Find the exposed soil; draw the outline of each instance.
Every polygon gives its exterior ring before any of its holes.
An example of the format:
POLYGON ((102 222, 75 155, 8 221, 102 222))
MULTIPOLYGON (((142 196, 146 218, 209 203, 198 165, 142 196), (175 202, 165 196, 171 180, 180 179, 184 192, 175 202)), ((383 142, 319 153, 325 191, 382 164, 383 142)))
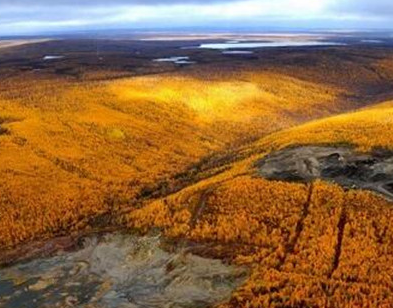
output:
POLYGON ((322 179, 335 182, 347 188, 358 188, 371 190, 382 194, 390 200, 393 200, 393 152, 381 150, 377 150, 369 154, 361 154, 348 147, 300 146, 302 147, 288 148, 271 154, 256 163, 259 175, 268 179, 276 180, 309 182, 315 179, 322 179))
POLYGON ((161 242, 160 237, 140 237, 116 233, 111 235, 86 237, 82 249, 76 251, 63 253, 50 258, 42 258, 0 270, 0 306, 10 308, 27 307, 31 308, 56 307, 121 307, 125 308, 150 307, 207 307, 228 299, 232 291, 246 280, 248 272, 245 268, 226 265, 222 261, 199 257, 183 251, 167 252, 160 248, 161 242))

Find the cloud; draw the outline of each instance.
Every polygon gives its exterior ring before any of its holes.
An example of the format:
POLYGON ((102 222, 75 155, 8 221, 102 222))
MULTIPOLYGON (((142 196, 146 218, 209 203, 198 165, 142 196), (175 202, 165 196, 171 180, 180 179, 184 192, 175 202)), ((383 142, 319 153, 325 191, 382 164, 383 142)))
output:
POLYGON ((384 17, 393 15, 393 1, 391 0, 338 0, 333 2, 330 8, 334 11, 343 14, 358 15, 359 17, 364 16, 364 17, 371 16, 384 18, 384 17))
POLYGON ((187 4, 193 4, 208 5, 218 3, 224 3, 235 2, 239 0, 36 0, 33 2, 30 0, 18 0, 14 1, 4 0, 0 0, 0 6, 11 6, 15 7, 27 5, 31 7, 46 6, 69 6, 67 7, 76 6, 80 7, 87 6, 112 6, 123 5, 127 6, 144 5, 164 5, 187 4))
POLYGON ((285 27, 295 27, 298 21, 304 27, 322 26, 329 27, 345 26, 347 21, 366 27, 370 21, 381 20, 388 24, 386 16, 393 16, 393 0, 248 0, 33 0, 0 0, 0 33, 13 33, 27 31, 31 32, 45 30, 55 31, 59 30, 93 28, 114 28, 118 27, 127 28, 183 27, 201 25, 207 27, 211 25, 216 26, 223 24, 234 27, 252 25, 256 26, 285 27))
POLYGON ((7 5, 3 7, 4 0, 0 0, 0 26, 6 22, 9 26, 20 27, 24 24, 28 27, 47 24, 52 28, 56 19, 61 24, 68 23, 83 24, 91 25, 97 23, 101 25, 119 23, 129 24, 132 28, 138 22, 138 26, 169 23, 173 25, 192 25, 198 23, 217 21, 231 21, 235 22, 255 19, 278 18, 292 18, 298 16, 309 16, 315 14, 321 7, 322 0, 311 3, 307 0, 278 0, 274 1, 266 0, 209 0, 160 0, 129 1, 119 0, 104 1, 100 0, 91 1, 73 0, 58 0, 54 1, 44 0, 36 0, 33 6, 27 4, 28 0, 16 0, 12 2, 7 0, 7 5))

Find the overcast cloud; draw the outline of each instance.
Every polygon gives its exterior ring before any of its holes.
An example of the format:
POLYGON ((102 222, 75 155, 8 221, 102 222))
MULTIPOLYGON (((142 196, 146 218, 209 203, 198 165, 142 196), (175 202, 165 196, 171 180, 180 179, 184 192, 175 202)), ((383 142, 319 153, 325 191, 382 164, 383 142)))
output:
POLYGON ((368 16, 372 15, 376 17, 380 17, 393 16, 393 0, 345 0, 343 1, 337 1, 333 2, 333 6, 336 11, 343 13, 357 14, 361 16, 368 16))
POLYGON ((393 0, 262 0, 0 0, 0 34, 31 33, 43 31, 67 31, 100 28, 149 28, 205 26, 211 25, 217 27, 221 25, 242 26, 289 28, 299 25, 312 28, 317 27, 335 28, 340 27, 363 27, 392 28, 393 8, 393 0))

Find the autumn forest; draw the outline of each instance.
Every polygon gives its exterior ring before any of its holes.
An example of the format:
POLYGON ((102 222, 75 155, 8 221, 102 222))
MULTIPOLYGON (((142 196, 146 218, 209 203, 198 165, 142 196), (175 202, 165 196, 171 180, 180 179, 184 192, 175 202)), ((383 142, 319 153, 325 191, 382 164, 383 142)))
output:
POLYGON ((168 43, 158 51, 154 43, 103 40, 99 60, 93 40, 52 41, 0 49, 0 263, 4 268, 36 258, 48 257, 76 247, 83 237, 120 231, 144 236, 158 233, 164 239, 163 249, 180 248, 188 253, 248 269, 247 278, 226 300, 212 304, 216 308, 301 307, 391 307, 393 303, 393 137, 393 52, 392 47, 354 46, 338 46, 315 48, 262 49, 251 55, 224 55, 208 50, 181 50, 197 62, 191 65, 152 61, 152 55, 179 52, 178 47, 168 43), (49 54, 64 53, 64 58, 45 62, 37 60, 43 49, 49 54), (146 55, 128 56, 141 49, 146 55), (69 248, 62 245, 66 238, 69 248))

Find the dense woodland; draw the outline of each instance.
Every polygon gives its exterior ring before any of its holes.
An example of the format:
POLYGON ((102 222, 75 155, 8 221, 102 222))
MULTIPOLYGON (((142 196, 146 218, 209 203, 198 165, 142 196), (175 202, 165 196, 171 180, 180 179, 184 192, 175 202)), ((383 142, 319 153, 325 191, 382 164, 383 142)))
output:
POLYGON ((389 307, 393 300, 391 296, 392 246, 393 236, 391 223, 393 216, 393 209, 388 201, 369 192, 363 191, 345 191, 339 186, 319 181, 309 184, 294 184, 268 181, 254 177, 238 175, 228 172, 226 176, 208 180, 205 185, 199 184, 184 191, 131 212, 127 218, 129 226, 145 232, 154 228, 160 228, 168 238, 176 241, 203 244, 204 251, 192 245, 191 251, 215 256, 237 264, 251 266, 252 273, 246 284, 234 293, 230 302, 219 307, 359 307, 389 307))
POLYGON ((5 209, 0 219, 1 231, 0 242, 3 246, 10 246, 41 235, 49 236, 88 227, 95 217, 108 213, 115 216, 115 210, 132 208, 139 199, 155 189, 157 182, 166 182, 170 186, 171 178, 198 163, 200 159, 217 151, 227 151, 239 144, 249 143, 258 136, 301 122, 306 118, 313 118, 312 110, 319 115, 338 111, 344 106, 336 106, 335 99, 339 94, 338 90, 285 77, 269 74, 261 76, 246 73, 241 81, 213 80, 208 82, 184 76, 154 76, 104 82, 80 83, 58 80, 9 80, 1 94, 0 116, 4 121, 1 127, 8 132, 1 136, 1 182, 2 198, 0 206, 5 209), (291 104, 294 97, 303 104, 291 104), (310 113, 304 114, 305 108, 310 113))

